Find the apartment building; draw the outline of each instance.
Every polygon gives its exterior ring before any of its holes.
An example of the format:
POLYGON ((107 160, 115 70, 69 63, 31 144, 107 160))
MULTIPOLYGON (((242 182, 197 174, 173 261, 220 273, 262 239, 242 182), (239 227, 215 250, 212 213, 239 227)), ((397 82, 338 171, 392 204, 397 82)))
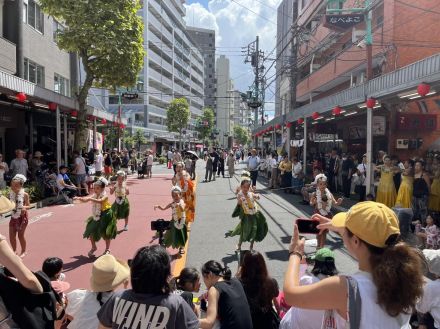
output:
POLYGON ((231 90, 229 93, 229 98, 230 104, 233 110, 233 122, 234 126, 241 126, 247 129, 251 128, 250 127, 253 113, 249 107, 248 107, 246 99, 246 95, 237 90, 231 90))
MULTIPOLYGON (((332 7, 327 8, 328 2, 323 0, 300 0, 298 4, 298 23, 300 32, 298 36, 297 100, 298 106, 293 112, 285 112, 278 108, 277 117, 261 128, 260 132, 277 123, 290 123, 290 145, 298 145, 294 140, 309 139, 308 147, 315 152, 324 152, 335 145, 344 151, 361 154, 366 152, 366 139, 369 129, 373 130, 373 153, 380 149, 403 158, 415 156, 427 157, 427 151, 440 150, 439 116, 440 102, 438 97, 440 73, 438 67, 440 56, 437 45, 440 41, 440 27, 437 14, 433 11, 437 5, 428 0, 421 0, 416 3, 403 0, 371 0, 372 45, 371 78, 367 81, 366 17, 360 12, 360 24, 344 29, 335 29, 326 24, 327 9, 347 9, 362 6, 365 1, 331 1, 332 7), (367 127, 366 99, 376 99, 372 126, 367 127), (418 88, 422 83, 429 84, 429 93, 419 93, 418 88), (307 124, 307 137, 302 132, 307 124)), ((282 75, 278 65, 277 74, 282 75)), ((291 152, 299 152, 294 147, 291 152)))
POLYGON ((216 95, 215 64, 215 31, 213 30, 188 26, 187 29, 188 33, 195 42, 201 51, 204 58, 204 106, 213 109, 215 112, 216 102, 216 95))
MULTIPOLYGON (((72 96, 78 82, 78 70, 79 64, 76 56, 59 49, 57 45, 57 32, 65 27, 52 17, 43 13, 37 0, 18 0, 14 1, 0 0, 0 151, 8 163, 14 156, 14 149, 23 148, 30 152, 39 151, 48 155, 45 160, 61 163, 62 158, 67 164, 67 155, 72 149, 74 141, 75 119, 73 113, 78 110, 78 104, 72 96)), ((95 118, 104 118, 109 121, 113 118, 105 112, 89 107, 88 113, 95 118)), ((93 138, 95 143, 97 128, 95 119, 95 127, 90 120, 90 131, 94 131, 93 138)))
MULTIPOLYGON (((122 103, 122 114, 129 119, 129 126, 132 130, 141 129, 154 148, 160 152, 164 145, 175 143, 178 139, 177 134, 168 132, 166 124, 166 110, 173 98, 185 97, 190 105, 191 117, 186 134, 186 140, 197 141, 195 129, 196 118, 201 115, 204 104, 204 56, 187 32, 184 20, 185 9, 183 0, 144 0, 143 5, 138 14, 142 16, 145 27, 144 32, 144 44, 146 52, 143 69, 140 73, 137 86, 139 98, 132 100, 121 99, 122 103)), ((120 95, 110 95, 110 111, 117 112, 120 95)), ((127 90, 120 89, 120 94, 127 90)))
POLYGON ((229 59, 224 55, 222 55, 216 59, 216 73, 217 89, 216 96, 217 100, 216 113, 216 128, 218 133, 218 142, 223 147, 228 147, 228 141, 227 137, 231 135, 233 130, 233 118, 234 114, 233 107, 233 102, 230 97, 230 91, 233 90, 233 82, 230 76, 230 66, 229 59))

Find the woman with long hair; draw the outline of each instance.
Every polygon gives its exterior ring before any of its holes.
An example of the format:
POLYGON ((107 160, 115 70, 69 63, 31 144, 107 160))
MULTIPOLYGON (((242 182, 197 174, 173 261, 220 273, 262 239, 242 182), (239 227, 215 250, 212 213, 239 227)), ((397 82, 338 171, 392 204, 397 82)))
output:
POLYGON ((218 318, 220 324, 220 329, 252 329, 252 320, 250 311, 245 292, 241 283, 237 278, 233 278, 230 270, 227 266, 222 266, 219 262, 211 260, 204 264, 202 268, 202 274, 204 282, 208 290, 208 305, 207 314, 205 318, 199 321, 200 328, 205 329, 212 329, 218 318))
POLYGON ((298 227, 295 225, 292 239, 289 248, 289 262, 284 281, 284 292, 287 303, 295 307, 319 310, 331 310, 324 315, 323 323, 337 323, 336 328, 346 328, 347 324, 352 328, 366 329, 375 328, 400 329, 409 327, 410 316, 418 300, 422 296, 424 283, 422 259, 417 251, 399 240, 400 236, 399 223, 396 214, 389 208, 382 204, 374 202, 361 202, 352 207, 349 212, 336 214, 332 220, 316 214, 312 218, 321 222, 320 229, 328 229, 340 234, 347 249, 352 256, 358 260, 359 272, 350 277, 344 276, 334 276, 306 286, 299 286, 299 272, 300 262, 304 255, 304 239, 299 239, 298 227), (360 297, 361 303, 357 303, 360 297))
POLYGON ((279 318, 273 307, 273 301, 276 306, 276 298, 279 292, 277 282, 269 276, 265 261, 261 253, 254 251, 249 251, 244 254, 242 263, 238 277, 242 284, 249 304, 253 325, 253 329, 260 329, 277 328, 279 325, 279 318))
POLYGON ((407 160, 404 164, 405 169, 401 172, 402 179, 398 191, 395 207, 399 206, 402 208, 411 208, 412 206, 413 187, 414 173, 414 162, 411 160, 407 160))
POLYGON ((414 170, 413 191, 412 206, 414 215, 413 218, 415 220, 420 220, 423 225, 426 223, 426 218, 428 214, 428 199, 430 192, 431 185, 429 175, 425 172, 424 167, 424 163, 420 160, 415 161, 414 170))

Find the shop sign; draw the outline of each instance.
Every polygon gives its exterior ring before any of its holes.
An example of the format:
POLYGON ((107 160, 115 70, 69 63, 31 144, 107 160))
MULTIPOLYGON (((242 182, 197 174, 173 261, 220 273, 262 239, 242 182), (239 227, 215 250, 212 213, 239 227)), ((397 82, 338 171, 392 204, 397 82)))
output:
POLYGON ((325 15, 325 21, 324 26, 330 29, 342 30, 346 30, 364 21, 364 15, 362 14, 340 14, 342 15, 337 14, 333 15, 334 14, 328 14, 330 15, 325 15))
POLYGON ((373 136, 383 136, 385 135, 386 125, 386 117, 384 116, 374 116, 373 119, 372 124, 373 136))
POLYGON ((407 131, 413 130, 434 131, 437 129, 437 114, 398 114, 396 118, 396 130, 407 131))
POLYGON ((290 140, 290 146, 293 147, 302 147, 304 143, 304 139, 299 139, 301 140, 290 140))
POLYGON ((350 127, 349 128, 349 138, 350 140, 357 139, 364 139, 366 136, 366 127, 364 126, 352 126, 350 127))
POLYGON ((314 133, 310 133, 309 135, 309 139, 312 141, 316 142, 321 141, 330 141, 337 140, 338 138, 338 134, 332 134, 314 133))
POLYGON ((263 137, 263 142, 270 142, 271 140, 271 138, 269 137, 263 137))

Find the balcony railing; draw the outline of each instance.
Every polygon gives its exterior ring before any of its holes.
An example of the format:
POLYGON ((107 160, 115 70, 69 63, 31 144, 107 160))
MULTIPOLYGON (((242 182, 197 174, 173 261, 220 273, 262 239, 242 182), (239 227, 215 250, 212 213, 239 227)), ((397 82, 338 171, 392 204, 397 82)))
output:
POLYGON ((352 106, 358 104, 363 103, 367 97, 381 98, 382 97, 394 97, 399 93, 414 89, 422 82, 440 85, 440 54, 436 54, 391 72, 378 77, 367 82, 327 97, 323 98, 311 103, 298 108, 293 111, 288 113, 286 119, 289 121, 294 121, 301 117, 308 116, 314 112, 322 113, 328 111, 336 105, 343 106, 352 106))

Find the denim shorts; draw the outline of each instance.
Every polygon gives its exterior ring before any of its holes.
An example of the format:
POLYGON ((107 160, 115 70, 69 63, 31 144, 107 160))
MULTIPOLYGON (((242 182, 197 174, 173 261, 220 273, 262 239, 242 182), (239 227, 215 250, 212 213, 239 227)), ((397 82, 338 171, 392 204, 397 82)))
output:
POLYGON ((77 174, 76 176, 76 180, 77 184, 79 184, 86 183, 86 179, 87 175, 85 174, 77 174))

